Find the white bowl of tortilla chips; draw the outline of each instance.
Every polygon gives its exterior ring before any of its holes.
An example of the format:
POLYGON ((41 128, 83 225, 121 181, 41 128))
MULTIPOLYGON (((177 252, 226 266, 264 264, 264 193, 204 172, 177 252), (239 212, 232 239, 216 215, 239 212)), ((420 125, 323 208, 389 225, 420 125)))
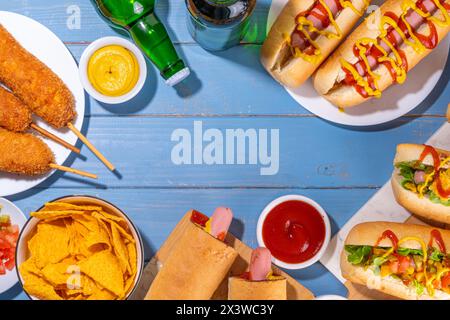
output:
POLYGON ((33 300, 106 300, 127 299, 131 297, 141 277, 144 263, 143 246, 138 230, 127 216, 119 209, 106 201, 90 196, 67 196, 47 203, 37 211, 30 213, 31 218, 27 221, 20 234, 16 250, 16 260, 19 279, 27 295, 33 300))

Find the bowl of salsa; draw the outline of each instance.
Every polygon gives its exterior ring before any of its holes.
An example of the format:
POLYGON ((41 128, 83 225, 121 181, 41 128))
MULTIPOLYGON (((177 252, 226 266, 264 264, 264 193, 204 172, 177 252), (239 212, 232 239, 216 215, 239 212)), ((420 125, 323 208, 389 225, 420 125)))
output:
POLYGON ((288 269, 300 269, 308 267, 319 260, 325 251, 330 239, 331 233, 330 221, 324 209, 317 203, 311 199, 301 195, 285 195, 274 200, 265 207, 259 218, 257 228, 257 238, 259 245, 267 248, 271 251, 273 263, 280 267, 288 269))

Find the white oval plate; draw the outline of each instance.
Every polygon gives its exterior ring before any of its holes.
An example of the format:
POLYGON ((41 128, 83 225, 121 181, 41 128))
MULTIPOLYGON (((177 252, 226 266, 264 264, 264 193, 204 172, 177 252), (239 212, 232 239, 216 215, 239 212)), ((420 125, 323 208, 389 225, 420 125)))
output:
MULTIPOLYGON (((310 79, 300 87, 295 89, 285 88, 290 95, 302 106, 314 114, 326 120, 344 125, 359 126, 366 126, 375 125, 391 121, 406 114, 423 102, 436 86, 444 70, 448 56, 450 44, 450 40, 447 36, 434 51, 431 53, 412 70, 408 73, 406 82, 401 85, 393 85, 385 91, 380 99, 372 99, 358 106, 348 109, 343 112, 319 95, 315 90, 310 79)), ((269 30, 274 21, 288 0, 273 0, 270 8, 267 25, 267 30, 269 30)), ((374 0, 371 5, 379 5, 384 1, 374 0)))
MULTIPOLYGON (((12 224, 17 224, 19 227, 19 232, 21 231, 27 220, 25 216, 21 210, 11 202, 3 198, 0 198, 0 207, 1 205, 0 215, 9 215, 11 219, 12 224)), ((15 268, 10 271, 7 270, 5 275, 0 275, 0 294, 7 291, 12 287, 18 282, 18 278, 17 273, 15 268)))
MULTIPOLYGON (((80 131, 83 124, 85 109, 85 102, 84 91, 79 79, 77 65, 70 52, 63 43, 54 33, 44 26, 36 21, 24 16, 14 13, 4 11, 0 11, 0 22, 17 40, 21 45, 49 67, 61 78, 71 91, 75 98, 76 102, 76 111, 78 115, 73 125, 80 131)), ((37 177, 26 177, 9 174, 0 173, 0 196, 6 196, 25 191, 34 187, 49 177, 55 171, 53 170, 45 175, 37 177)), ((34 121, 44 128, 74 145, 78 138, 68 129, 55 130, 38 118, 34 121)), ((47 139, 44 139, 54 153, 56 163, 62 165, 70 155, 71 151, 47 139)))

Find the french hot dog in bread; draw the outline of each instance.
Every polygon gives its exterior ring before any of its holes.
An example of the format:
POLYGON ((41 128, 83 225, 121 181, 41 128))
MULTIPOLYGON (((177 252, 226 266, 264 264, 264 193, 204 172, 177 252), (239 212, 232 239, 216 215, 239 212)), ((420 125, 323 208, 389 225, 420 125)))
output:
POLYGON ((287 285, 286 278, 272 274, 271 254, 268 248, 260 247, 254 250, 253 250, 249 267, 249 271, 238 277, 230 277, 228 284, 228 300, 286 300, 287 296, 287 285))
POLYGON ((357 225, 350 231, 345 241, 345 247, 341 254, 341 270, 343 277, 350 281, 364 285, 371 289, 375 289, 390 295, 409 300, 422 299, 450 299, 450 259, 446 249, 450 247, 450 231, 419 225, 384 222, 369 222, 357 225))
POLYGON ((439 222, 450 223, 450 152, 429 146, 413 144, 401 144, 397 146, 397 152, 395 156, 394 163, 395 168, 391 180, 392 188, 397 202, 412 213, 421 217, 439 222))
POLYGON ((348 34, 359 19, 365 12, 370 0, 290 0, 286 5, 274 23, 261 49, 261 61, 266 70, 281 84, 291 87, 297 87, 310 77, 319 66, 348 34))
POLYGON ((231 209, 218 207, 211 218, 193 210, 190 222, 155 277, 145 298, 147 300, 203 300, 210 299, 222 281, 227 277, 228 273, 238 254, 236 250, 223 242, 232 219, 231 209))
POLYGON ((449 0, 387 0, 382 6, 371 14, 347 39, 329 58, 317 71, 314 78, 314 85, 317 91, 336 106, 345 108, 357 105, 373 97, 380 97, 383 91, 394 83, 402 83, 406 80, 407 72, 411 69, 432 51, 446 36, 450 30, 449 0))

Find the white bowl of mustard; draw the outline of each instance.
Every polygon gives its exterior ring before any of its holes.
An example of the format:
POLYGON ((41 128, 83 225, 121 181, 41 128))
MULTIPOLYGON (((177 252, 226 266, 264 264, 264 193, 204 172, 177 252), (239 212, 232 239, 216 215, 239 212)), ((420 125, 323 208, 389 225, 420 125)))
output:
POLYGON ((92 43, 86 48, 81 57, 79 65, 79 71, 81 82, 88 94, 98 101, 110 104, 118 104, 128 101, 137 95, 144 85, 147 74, 147 70, 145 58, 139 49, 132 43, 124 38, 116 37, 105 37, 97 40, 92 43))

